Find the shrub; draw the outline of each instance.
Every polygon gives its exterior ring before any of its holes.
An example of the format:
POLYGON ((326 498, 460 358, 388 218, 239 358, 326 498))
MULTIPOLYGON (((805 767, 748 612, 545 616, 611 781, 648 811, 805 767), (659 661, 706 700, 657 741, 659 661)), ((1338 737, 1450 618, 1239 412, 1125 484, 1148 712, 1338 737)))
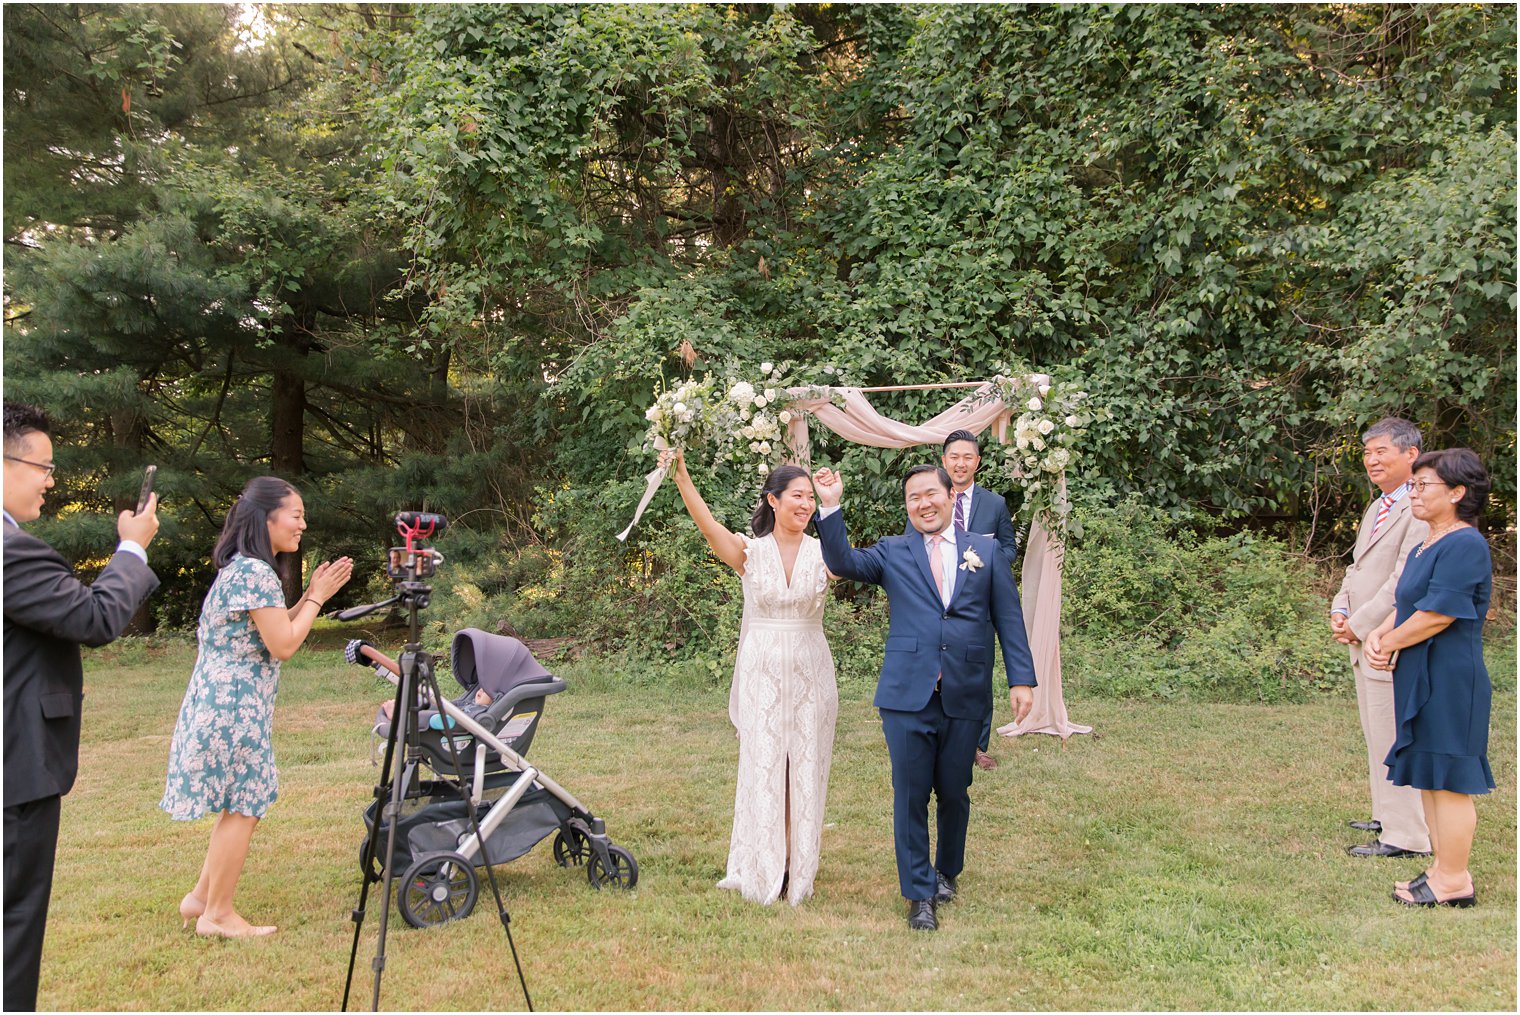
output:
POLYGON ((1133 502, 1087 514, 1085 539, 1067 554, 1064 576, 1063 646, 1064 681, 1067 688, 1106 697, 1155 697, 1228 702, 1300 701, 1318 693, 1344 693, 1351 686, 1344 649, 1330 638, 1325 620, 1328 605, 1311 592, 1315 576, 1310 564, 1286 551, 1277 540, 1248 532, 1203 537, 1186 528, 1170 529, 1152 509, 1133 502))

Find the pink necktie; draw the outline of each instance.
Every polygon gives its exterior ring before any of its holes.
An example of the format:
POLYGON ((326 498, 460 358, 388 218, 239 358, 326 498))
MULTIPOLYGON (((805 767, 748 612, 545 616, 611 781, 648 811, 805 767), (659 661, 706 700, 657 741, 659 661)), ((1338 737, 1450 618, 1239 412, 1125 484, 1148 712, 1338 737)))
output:
POLYGON ((940 545, 943 540, 942 536, 938 533, 929 536, 929 553, 931 572, 935 580, 942 602, 946 601, 945 586, 943 574, 943 564, 940 549, 940 545))
POLYGON ((957 528, 966 529, 966 521, 964 513, 964 494, 955 494, 954 523, 957 528))
POLYGON ((1381 497, 1379 509, 1376 517, 1372 535, 1375 536, 1380 530, 1383 524, 1388 518, 1393 500, 1392 494, 1386 494, 1381 497))

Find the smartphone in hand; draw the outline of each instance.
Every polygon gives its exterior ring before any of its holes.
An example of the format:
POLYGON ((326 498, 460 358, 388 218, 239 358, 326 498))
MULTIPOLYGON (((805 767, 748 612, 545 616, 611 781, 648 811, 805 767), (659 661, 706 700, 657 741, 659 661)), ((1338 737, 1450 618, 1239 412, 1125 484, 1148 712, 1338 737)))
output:
POLYGON ((145 469, 136 508, 134 514, 142 514, 147 506, 153 490, 157 469, 157 465, 148 465, 145 469))

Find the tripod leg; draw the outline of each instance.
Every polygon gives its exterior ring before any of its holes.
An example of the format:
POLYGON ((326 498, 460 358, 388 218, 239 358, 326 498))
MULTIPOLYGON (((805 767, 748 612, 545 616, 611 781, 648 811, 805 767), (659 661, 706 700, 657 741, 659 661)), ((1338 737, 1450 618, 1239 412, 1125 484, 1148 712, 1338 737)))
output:
MULTIPOLYGON (((482 832, 474 796, 467 785, 469 779, 454 737, 446 735, 442 739, 447 743, 460 796, 465 801, 471 828, 481 851, 485 871, 498 911, 498 916, 508 941, 524 997, 527 1012, 534 1010, 510 927, 510 916, 494 872, 487 841, 482 832)), ((424 665, 418 667, 426 687, 435 703, 443 700, 429 656, 424 665)))
POLYGON ((404 757, 398 746, 404 742, 403 734, 408 713, 409 686, 416 686, 403 671, 402 679, 398 682, 385 754, 382 779, 374 788, 375 814, 364 855, 366 862, 358 904, 351 914, 355 926, 341 1010, 346 1011, 351 991, 360 937, 365 916, 369 890, 373 879, 368 868, 380 854, 382 825, 389 819, 389 827, 384 848, 385 862, 384 872, 385 890, 376 973, 374 1003, 378 1011, 379 971, 383 966, 386 919, 389 904, 395 841, 399 826, 400 808, 400 792, 407 783, 400 773, 404 757))

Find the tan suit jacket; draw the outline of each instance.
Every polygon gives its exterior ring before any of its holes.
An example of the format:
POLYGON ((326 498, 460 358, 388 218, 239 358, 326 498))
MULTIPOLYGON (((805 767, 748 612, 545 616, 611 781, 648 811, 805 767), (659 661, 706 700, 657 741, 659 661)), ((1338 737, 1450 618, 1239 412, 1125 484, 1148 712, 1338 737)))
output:
MULTIPOLYGON (((1427 537, 1429 529, 1426 523, 1414 518, 1407 494, 1391 507, 1388 520, 1376 536, 1372 535, 1380 498, 1375 498, 1364 513, 1353 552, 1353 563, 1347 570, 1331 609, 1348 611, 1350 627, 1359 642, 1363 642, 1394 610, 1394 592, 1410 552, 1427 537)), ((1361 644, 1349 646, 1352 664, 1359 667, 1361 660, 1361 644)), ((1365 674, 1371 679, 1392 680, 1392 673, 1367 669, 1365 674)))

